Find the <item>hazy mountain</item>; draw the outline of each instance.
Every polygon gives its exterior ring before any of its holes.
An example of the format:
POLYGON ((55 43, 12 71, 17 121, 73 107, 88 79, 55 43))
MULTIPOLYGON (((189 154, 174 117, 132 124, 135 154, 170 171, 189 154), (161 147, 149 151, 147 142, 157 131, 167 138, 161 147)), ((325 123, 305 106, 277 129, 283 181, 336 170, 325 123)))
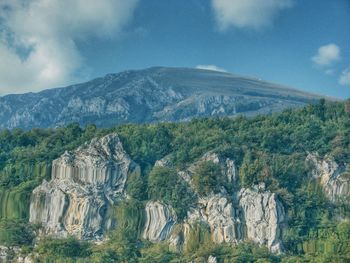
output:
POLYGON ((91 123, 106 127, 121 123, 131 122, 135 123, 165 121, 185 121, 194 117, 215 116, 233 116, 239 114, 252 115, 260 113, 264 114, 277 111, 291 107, 298 107, 321 98, 316 95, 307 93, 257 79, 220 72, 196 69, 155 67, 147 69, 126 71, 116 74, 111 74, 87 82, 66 87, 47 90, 37 93, 30 93, 0 97, 0 128, 11 128, 18 127, 26 129, 34 127, 54 127, 73 122, 78 122, 83 125, 91 123))

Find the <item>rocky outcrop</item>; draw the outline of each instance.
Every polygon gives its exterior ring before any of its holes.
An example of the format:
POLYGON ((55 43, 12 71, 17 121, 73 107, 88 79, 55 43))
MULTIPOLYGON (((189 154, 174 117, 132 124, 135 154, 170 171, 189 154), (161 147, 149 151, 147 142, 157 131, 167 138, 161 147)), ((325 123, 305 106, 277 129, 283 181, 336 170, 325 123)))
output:
POLYGON ((64 237, 68 235, 72 235, 84 239, 101 239, 105 230, 109 229, 113 225, 113 221, 108 215, 108 208, 112 205, 119 199, 125 197, 125 185, 127 178, 130 173, 140 172, 139 166, 134 163, 125 152, 119 139, 117 134, 110 134, 99 139, 94 139, 88 144, 83 145, 73 152, 66 152, 59 158, 53 161, 52 168, 52 178, 50 182, 45 181, 33 191, 30 207, 30 222, 42 224, 44 233, 59 237, 64 237))
POLYGON ((284 209, 282 204, 274 193, 266 192, 259 192, 255 190, 247 189, 242 188, 239 193, 239 205, 241 209, 246 232, 244 237, 258 244, 265 245, 273 252, 279 252, 282 250, 281 233, 282 229, 283 229, 286 217, 284 209))
POLYGON ((27 255, 26 253, 23 253, 22 249, 19 247, 12 247, 0 246, 0 262, 6 262, 26 263, 30 263, 34 262, 31 258, 31 254, 27 255))
POLYGON ((243 231, 243 226, 240 217, 239 213, 239 209, 234 208, 233 204, 228 198, 220 194, 202 198, 198 202, 196 208, 192 209, 188 214, 188 219, 185 221, 191 225, 192 225, 199 221, 206 222, 210 227, 212 238, 215 243, 221 243, 225 242, 230 243, 236 243, 244 238, 243 231))
POLYGON ((191 229, 199 222, 203 222, 209 226, 212 238, 215 243, 237 243, 246 240, 250 240, 260 245, 265 245, 273 252, 278 253, 283 250, 281 235, 286 223, 286 215, 282 204, 274 193, 266 192, 259 193, 258 191, 249 189, 243 189, 239 192, 238 203, 234 203, 224 196, 220 194, 209 197, 201 198, 198 202, 197 206, 189 211, 188 216, 184 223, 178 228, 179 230, 173 232, 169 239, 170 247, 176 250, 181 250, 186 243, 191 229))
POLYGON ((143 238, 148 240, 154 242, 162 241, 168 238, 173 227, 176 221, 176 216, 172 208, 157 201, 151 201, 146 204, 145 211, 146 216, 143 234, 143 238))
POLYGON ((216 257, 215 257, 211 255, 208 257, 207 263, 217 263, 217 261, 216 257))
POLYGON ((319 180, 322 186, 327 197, 333 202, 343 201, 348 202, 350 201, 350 172, 346 168, 345 164, 341 165, 337 164, 329 155, 324 158, 320 158, 318 154, 313 154, 309 153, 306 159, 306 161, 310 168, 310 173, 312 177, 319 180))
MULTIPOLYGON (((262 182, 253 189, 239 188, 239 182, 234 161, 228 158, 225 158, 214 152, 209 152, 204 155, 196 162, 186 169, 177 173, 180 177, 191 185, 192 176, 197 166, 201 163, 207 161, 211 161, 221 167, 221 172, 227 179, 228 184, 221 189, 220 193, 203 196, 197 196, 197 201, 194 207, 189 210, 186 218, 183 223, 178 224, 169 239, 171 249, 180 250, 185 245, 189 233, 196 223, 201 222, 209 226, 212 238, 215 243, 237 243, 246 240, 250 240, 260 245, 264 245, 274 252, 281 252, 283 248, 281 240, 281 234, 285 226, 286 218, 285 212, 282 203, 278 200, 277 195, 265 190, 265 186, 262 182)), ((168 156, 163 159, 156 162, 156 166, 172 166, 171 160, 168 156)))

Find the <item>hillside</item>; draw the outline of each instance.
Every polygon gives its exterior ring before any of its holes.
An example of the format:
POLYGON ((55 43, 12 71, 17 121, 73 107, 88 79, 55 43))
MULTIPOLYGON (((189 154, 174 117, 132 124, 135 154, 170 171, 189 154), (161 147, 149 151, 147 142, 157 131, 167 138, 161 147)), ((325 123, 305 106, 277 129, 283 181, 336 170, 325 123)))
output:
POLYGON ((166 123, 135 125, 125 125, 104 129, 91 125, 81 128, 76 123, 58 129, 6 130, 0 132, 0 243, 0 259, 22 256, 40 262, 252 262, 350 262, 350 208, 349 204, 350 188, 350 127, 349 102, 326 103, 322 100, 316 104, 267 116, 193 120, 186 123, 166 123))
POLYGON ((44 128, 62 126, 76 121, 82 125, 93 123, 100 127, 109 127, 123 123, 144 123, 164 121, 186 121, 196 117, 219 116, 234 116, 238 114, 250 115, 263 114, 280 111, 286 108, 296 108, 317 100, 319 96, 252 78, 239 76, 227 73, 196 69, 155 67, 143 70, 135 70, 112 74, 85 83, 43 91, 38 93, 30 93, 0 97, 0 128, 13 128, 17 127, 27 129, 38 127, 44 128))

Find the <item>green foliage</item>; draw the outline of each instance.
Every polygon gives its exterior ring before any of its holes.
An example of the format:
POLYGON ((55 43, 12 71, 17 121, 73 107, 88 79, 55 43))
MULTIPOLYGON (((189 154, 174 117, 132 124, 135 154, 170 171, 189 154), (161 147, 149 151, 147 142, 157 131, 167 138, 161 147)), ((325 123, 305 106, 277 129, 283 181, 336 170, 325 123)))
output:
POLYGON ((138 260, 138 262, 142 263, 146 263, 150 262, 155 263, 172 262, 176 259, 178 259, 179 255, 178 253, 175 253, 169 250, 169 243, 168 245, 165 241, 164 243, 152 244, 141 249, 141 255, 138 260))
POLYGON ((207 195, 211 193, 217 193, 220 191, 221 187, 226 185, 226 179, 222 173, 220 166, 211 161, 202 162, 196 167, 192 177, 192 181, 195 188, 197 192, 201 195, 207 195))
POLYGON ((38 246, 35 248, 35 252, 41 255, 39 262, 46 262, 53 261, 57 262, 58 260, 63 258, 72 259, 83 258, 88 257, 91 253, 91 246, 88 242, 80 241, 72 237, 65 239, 45 239, 39 242, 38 246))
POLYGON ((145 179, 142 175, 142 174, 138 172, 134 172, 128 176, 127 183, 127 192, 130 196, 132 198, 138 200, 142 200, 146 199, 146 189, 147 185, 146 184, 145 179))
POLYGON ((135 242, 138 238, 142 228, 144 218, 143 217, 143 213, 144 207, 142 203, 138 201, 133 199, 129 199, 120 203, 115 209, 115 216, 117 223, 117 229, 111 233, 110 238, 122 243, 130 243, 135 242))
POLYGON ((172 137, 169 130, 168 125, 164 124, 160 124, 156 125, 128 125, 117 127, 116 130, 123 142, 124 147, 130 154, 133 160, 144 168, 151 166, 155 163, 155 161, 161 158, 167 154, 171 148, 170 144, 172 137))
POLYGON ((192 257, 195 255, 197 257, 198 255, 203 256, 209 256, 211 252, 207 249, 215 246, 214 245, 211 239, 211 236, 209 226, 202 223, 198 223, 194 225, 194 226, 190 231, 188 235, 188 239, 184 250, 185 254, 186 254, 192 257), (209 255, 203 255, 204 251, 209 253, 209 255))
POLYGON ((34 229, 23 221, 21 220, 11 220, 3 219, 1 220, 0 221, 0 244, 7 246, 29 245, 31 244, 34 237, 34 229))
MULTIPOLYGON (((110 241, 101 246, 89 245, 73 240, 54 241, 48 240, 41 242, 37 250, 43 258, 42 262, 73 262, 71 256, 78 262, 150 262, 187 262, 196 259, 200 262, 210 255, 216 256, 220 262, 349 262, 349 226, 343 223, 338 224, 334 219, 335 215, 350 216, 350 208, 346 203, 332 204, 325 197, 320 185, 307 175, 309 169, 305 165, 306 152, 317 152, 322 156, 329 154, 340 164, 350 163, 350 102, 333 103, 322 101, 296 110, 289 110, 268 116, 225 118, 212 118, 196 119, 189 122, 173 124, 168 123, 139 125, 123 125, 108 129, 99 129, 94 125, 88 125, 84 129, 75 124, 55 129, 33 129, 29 131, 23 131, 19 129, 0 131, 0 243, 11 244, 31 244, 31 228, 22 222, 28 222, 30 193, 42 180, 50 177, 52 160, 58 157, 66 150, 72 150, 92 138, 112 132, 117 132, 123 143, 124 148, 135 162, 141 165, 141 173, 130 174, 127 181, 127 192, 130 198, 114 208, 117 228, 110 233, 110 241), (212 151, 234 160, 239 172, 240 187, 250 187, 263 181, 269 191, 276 192, 284 204, 288 215, 288 230, 283 236, 286 254, 282 256, 273 256, 265 249, 249 243, 240 244, 236 246, 212 244, 207 226, 197 226, 190 234, 191 238, 184 252, 177 254, 170 251, 165 244, 148 244, 140 240, 143 218, 143 205, 148 200, 159 200, 172 206, 180 219, 184 218, 188 209, 195 201, 194 194, 188 185, 177 175, 177 171, 187 167, 208 151, 212 151), (155 161, 170 155, 174 168, 153 168, 155 161)), ((203 162, 194 170, 192 184, 200 195, 219 192, 227 183, 218 166, 211 162, 203 162)))
POLYGON ((138 257, 139 253, 137 247, 143 224, 144 218, 143 212, 144 208, 143 204, 139 201, 133 199, 129 199, 120 203, 115 209, 115 214, 114 214, 117 224, 117 228, 110 233, 109 250, 103 252, 106 253, 111 253, 111 248, 114 252, 120 262, 129 261, 138 257))
POLYGON ((194 196, 189 187, 177 174, 175 169, 168 168, 164 167, 154 167, 150 173, 148 179, 148 191, 149 199, 154 200, 159 200, 171 205, 175 211, 177 215, 180 220, 184 218, 189 207, 193 204, 194 200, 194 196))

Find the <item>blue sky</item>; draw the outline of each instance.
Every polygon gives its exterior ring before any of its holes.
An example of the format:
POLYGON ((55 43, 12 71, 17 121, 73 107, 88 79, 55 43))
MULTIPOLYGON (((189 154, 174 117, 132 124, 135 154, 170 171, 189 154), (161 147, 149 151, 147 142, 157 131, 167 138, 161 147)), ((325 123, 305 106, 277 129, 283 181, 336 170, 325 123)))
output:
POLYGON ((33 0, 29 1, 15 0, 0 0, 0 94, 26 92, 61 86, 128 69, 140 69, 153 66, 200 67, 223 70, 237 74, 248 75, 312 92, 344 98, 350 98, 350 0, 137 0, 60 0, 33 0))

